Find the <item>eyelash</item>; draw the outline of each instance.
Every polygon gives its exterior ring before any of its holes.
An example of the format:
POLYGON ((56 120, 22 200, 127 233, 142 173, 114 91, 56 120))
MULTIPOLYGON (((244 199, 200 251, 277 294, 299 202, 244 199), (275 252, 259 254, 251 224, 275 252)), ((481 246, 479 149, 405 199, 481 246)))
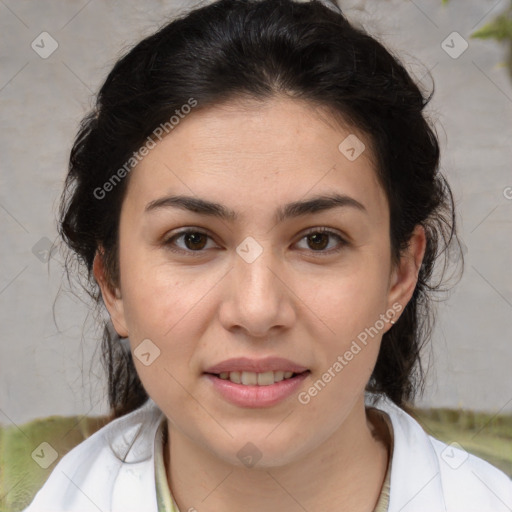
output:
MULTIPOLYGON (((172 245, 174 241, 188 234, 200 234, 211 238, 208 234, 200 229, 190 229, 190 228, 179 232, 168 238, 163 241, 163 245, 172 252, 183 254, 191 255, 195 257, 201 256, 205 251, 204 249, 193 251, 194 250, 177 249, 172 245)), ((328 256, 339 252, 349 244, 346 240, 337 233, 327 228, 312 228, 303 235, 299 241, 300 241, 312 234, 327 234, 337 239, 339 243, 339 248, 327 250, 319 250, 317 251, 311 250, 312 253, 319 256, 328 256)))

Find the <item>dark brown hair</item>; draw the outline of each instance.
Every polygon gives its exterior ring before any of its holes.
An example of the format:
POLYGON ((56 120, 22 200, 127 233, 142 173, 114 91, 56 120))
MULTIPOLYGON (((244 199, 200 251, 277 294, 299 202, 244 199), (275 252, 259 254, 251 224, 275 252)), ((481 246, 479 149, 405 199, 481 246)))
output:
MULTIPOLYGON (((71 152, 69 169, 60 207, 59 232, 69 248, 67 268, 72 258, 87 269, 86 286, 99 308, 103 307, 99 290, 92 274, 93 259, 100 246, 104 251, 104 263, 113 289, 118 283, 118 229, 121 204, 129 181, 129 173, 108 192, 108 199, 100 199, 96 192, 121 168, 159 125, 167 122, 173 113, 192 98, 197 101, 198 109, 234 99, 267 99, 279 93, 327 107, 333 114, 341 117, 368 137, 377 163, 377 173, 390 205, 390 243, 395 264, 408 243, 416 225, 423 225, 427 236, 427 247, 415 292, 396 324, 384 335, 377 362, 367 389, 384 394, 403 408, 423 387, 424 375, 419 352, 430 337, 433 323, 432 292, 441 290, 441 280, 433 280, 434 263, 456 237, 453 200, 449 186, 439 171, 439 152, 438 141, 423 111, 432 95, 423 94, 399 61, 374 38, 349 23, 343 15, 316 1, 298 3, 291 0, 221 0, 181 15, 137 44, 116 63, 98 93, 95 107, 83 120, 71 152)), ((137 375, 130 352, 106 322, 103 337, 103 356, 108 374, 109 398, 113 417, 121 416, 140 406, 148 397, 137 375)))

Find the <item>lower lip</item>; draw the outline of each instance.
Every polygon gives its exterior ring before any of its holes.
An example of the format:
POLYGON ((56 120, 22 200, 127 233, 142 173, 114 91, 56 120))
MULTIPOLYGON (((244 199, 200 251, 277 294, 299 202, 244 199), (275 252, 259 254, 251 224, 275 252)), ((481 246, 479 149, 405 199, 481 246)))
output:
POLYGON ((306 371, 296 376, 267 386, 249 385, 238 384, 221 378, 211 374, 205 374, 218 392, 228 401, 238 406, 250 408, 269 407, 277 404, 284 400, 296 392, 310 372, 306 371))

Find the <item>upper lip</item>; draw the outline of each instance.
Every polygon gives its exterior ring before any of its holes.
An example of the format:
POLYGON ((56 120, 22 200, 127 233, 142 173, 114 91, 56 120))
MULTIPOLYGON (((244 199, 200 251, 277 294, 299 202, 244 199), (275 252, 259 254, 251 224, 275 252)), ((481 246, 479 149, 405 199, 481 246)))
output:
POLYGON ((290 371, 296 373, 301 373, 309 369, 287 359, 279 357, 269 357, 261 359, 253 359, 245 357, 228 359, 206 369, 205 373, 219 374, 223 372, 244 371, 259 373, 271 371, 290 371))

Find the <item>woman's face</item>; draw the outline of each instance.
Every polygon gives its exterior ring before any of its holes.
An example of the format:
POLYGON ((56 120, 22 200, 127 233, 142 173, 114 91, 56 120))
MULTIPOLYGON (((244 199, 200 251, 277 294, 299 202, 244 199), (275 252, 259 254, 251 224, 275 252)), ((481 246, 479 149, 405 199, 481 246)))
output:
POLYGON ((198 445, 230 463, 240 464, 246 452, 257 452, 261 465, 285 464, 303 456, 341 429, 361 400, 377 358, 381 338, 412 295, 422 254, 408 266, 391 268, 388 201, 376 177, 368 142, 363 136, 320 117, 309 105, 295 100, 278 98, 243 108, 234 103, 192 112, 132 170, 120 217, 120 286, 115 297, 103 288, 104 298, 118 333, 129 337, 136 368, 145 389, 169 419, 171 427, 198 445), (283 380, 289 370, 299 375, 283 380), (337 196, 337 201, 318 199, 337 196), (195 233, 181 236, 185 229, 195 233))

